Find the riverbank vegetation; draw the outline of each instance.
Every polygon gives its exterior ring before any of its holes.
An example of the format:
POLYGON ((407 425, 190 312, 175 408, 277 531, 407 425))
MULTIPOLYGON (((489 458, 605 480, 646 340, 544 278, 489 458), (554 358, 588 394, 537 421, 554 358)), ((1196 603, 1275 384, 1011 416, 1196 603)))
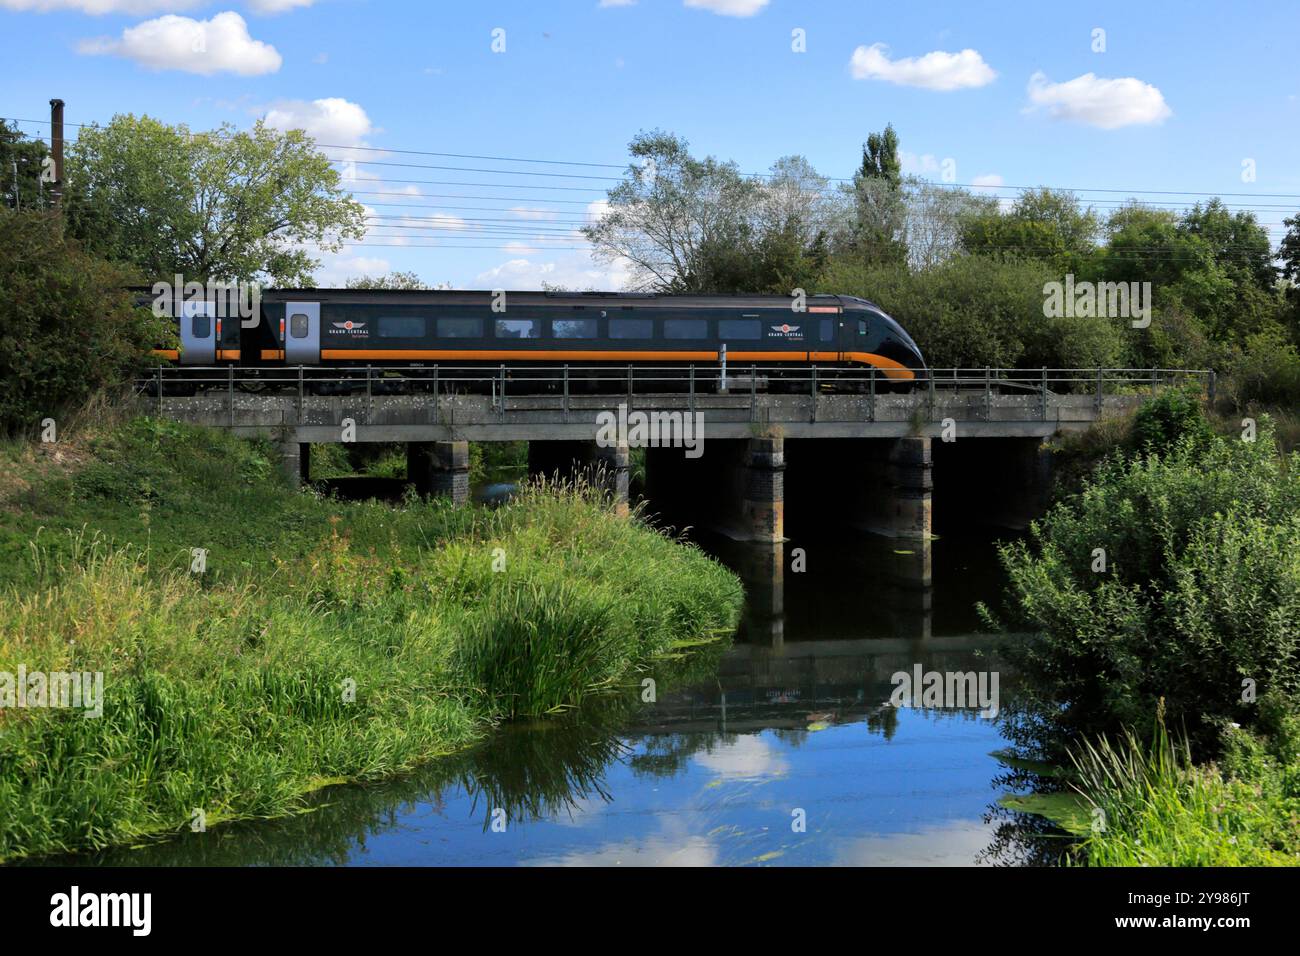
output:
MULTIPOLYGON (((1297 734, 1300 690, 1300 454, 1280 452, 1266 417, 1253 436, 1215 434, 1195 405, 1172 398, 1138 416, 1127 449, 1119 448, 1033 528, 1031 539, 1003 546, 1000 555, 1010 581, 1005 621, 1038 635, 1007 651, 1022 680, 1015 702, 1006 708, 1008 733, 1025 753, 1065 769, 1051 781, 1099 812, 1079 848, 1079 859, 1100 864, 1300 863, 1300 738, 1297 734)), ((1038 804, 1064 820, 1078 820, 1078 808, 1059 802, 1038 804)))
POLYGON ((0 858, 107 846, 231 818, 279 815, 301 806, 305 795, 331 782, 380 778, 468 745, 503 720, 557 713, 598 692, 636 695, 655 664, 731 633, 742 596, 737 578, 690 546, 671 540, 640 522, 617 519, 584 487, 530 487, 499 509, 455 509, 435 501, 406 500, 401 506, 343 502, 295 492, 280 480, 265 447, 199 429, 142 419, 52 446, 10 443, 0 453, 5 478, 0 505, 0 671, 103 671, 103 717, 53 708, 0 710, 0 858))

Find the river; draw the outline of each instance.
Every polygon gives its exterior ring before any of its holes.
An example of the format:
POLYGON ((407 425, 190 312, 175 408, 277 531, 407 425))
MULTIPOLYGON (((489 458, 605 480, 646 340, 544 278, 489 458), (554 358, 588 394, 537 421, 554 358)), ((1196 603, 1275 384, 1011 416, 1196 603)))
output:
POLYGON ((122 865, 228 864, 233 865, 826 865, 980 865, 1034 862, 1036 852, 1022 819, 995 804, 1016 780, 992 753, 1007 746, 996 721, 976 707, 890 707, 895 672, 996 672, 1002 699, 1014 694, 1014 677, 998 664, 996 637, 981 632, 975 601, 996 599, 1001 587, 993 531, 957 528, 927 545, 891 541, 818 522, 812 529, 787 528, 789 543, 774 550, 698 535, 696 543, 741 573, 749 596, 745 622, 735 642, 615 700, 600 700, 566 717, 505 728, 482 746, 380 785, 332 787, 309 812, 287 819, 232 824, 148 846, 77 857, 71 862, 122 865))

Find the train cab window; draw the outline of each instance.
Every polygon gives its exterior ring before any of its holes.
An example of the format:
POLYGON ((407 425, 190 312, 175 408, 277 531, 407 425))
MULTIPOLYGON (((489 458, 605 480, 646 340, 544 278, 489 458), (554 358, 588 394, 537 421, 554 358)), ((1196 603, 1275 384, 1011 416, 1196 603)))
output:
POLYGON ((617 339, 649 339, 653 337, 653 323, 651 319, 643 318, 610 318, 609 323, 609 337, 617 339))
POLYGON ((438 338, 471 338, 482 337, 483 333, 482 320, 475 318, 438 318, 436 325, 438 338))
POLYGON ((191 333, 195 339, 206 339, 211 333, 211 318, 206 315, 199 315, 197 314, 192 317, 191 324, 191 333))
POLYGON ((574 319, 554 319, 552 325, 552 333, 554 338, 562 338, 591 339, 597 337, 597 321, 593 318, 578 318, 574 319))
POLYGON ((309 331, 309 320, 307 315, 303 313, 294 313, 290 319, 290 335, 294 338, 307 338, 309 331))
POLYGON ((695 319, 675 318, 664 320, 664 337, 670 339, 700 339, 707 338, 707 319, 695 319))
POLYGON ((376 330, 378 338, 405 338, 416 339, 423 338, 426 334, 426 318, 418 316, 384 316, 376 319, 376 330))
POLYGON ((495 334, 497 338, 524 339, 531 339, 540 338, 541 332, 541 324, 538 320, 530 319, 496 319, 495 324, 495 334))
POLYGON ((761 320, 755 319, 720 319, 718 323, 718 336, 720 340, 728 341, 733 340, 756 340, 761 338, 761 320))
POLYGON ((859 320, 857 324, 858 326, 858 334, 861 336, 865 336, 867 333, 867 324, 865 321, 859 320))

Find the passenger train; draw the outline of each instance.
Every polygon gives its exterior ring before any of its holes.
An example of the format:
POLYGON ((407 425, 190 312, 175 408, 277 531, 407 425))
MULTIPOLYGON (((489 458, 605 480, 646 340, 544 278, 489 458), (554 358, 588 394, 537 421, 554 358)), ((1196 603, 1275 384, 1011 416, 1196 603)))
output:
POLYGON ((802 311, 793 310, 791 297, 762 295, 673 295, 614 293, 365 290, 343 289, 266 289, 250 319, 217 316, 210 302, 185 303, 178 321, 179 350, 158 349, 156 353, 181 367, 238 366, 241 382, 287 382, 289 369, 320 367, 354 371, 369 366, 413 370, 434 366, 467 372, 504 366, 513 372, 567 365, 580 381, 585 373, 613 367, 680 366, 728 362, 733 367, 760 367, 767 382, 806 376, 809 365, 838 371, 878 369, 877 376, 841 376, 907 385, 923 380, 926 367, 920 350, 902 327, 869 300, 839 295, 809 295, 802 311))

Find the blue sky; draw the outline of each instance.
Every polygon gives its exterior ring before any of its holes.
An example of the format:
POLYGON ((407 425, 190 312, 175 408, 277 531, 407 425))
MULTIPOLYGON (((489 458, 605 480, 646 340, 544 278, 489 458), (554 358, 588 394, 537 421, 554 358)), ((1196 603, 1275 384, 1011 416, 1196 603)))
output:
MULTIPOLYGON (((770 0, 599 0, 449 3, 378 0, 0 0, 0 115, 47 119, 49 97, 64 98, 68 123, 102 122, 125 110, 206 129, 228 121, 244 128, 262 115, 281 125, 301 125, 330 145, 612 164, 626 163, 626 142, 640 130, 658 127, 686 136, 694 151, 736 160, 745 171, 763 171, 779 156, 801 153, 828 176, 850 176, 867 133, 895 124, 909 169, 933 179, 990 185, 1009 197, 1019 185, 1178 192, 1151 200, 1191 203, 1194 193, 1242 193, 1228 201, 1258 210, 1262 223, 1277 223, 1300 208, 1300 74, 1295 62, 1300 6, 1293 2, 900 3, 770 0), (495 29, 504 30, 504 52, 493 52, 495 29)), ((325 256, 321 283, 398 268, 461 287, 536 288, 543 280, 573 287, 617 287, 621 270, 594 262, 565 229, 597 212, 607 181, 522 173, 617 176, 619 170, 331 149, 334 157, 509 170, 510 174, 356 164, 358 196, 379 216, 431 219, 377 219, 368 243, 325 256), (401 179, 488 184, 447 186, 401 179), (434 223, 438 231, 395 228, 434 223)), ((1123 194, 1080 192, 1080 196, 1111 204, 1123 194)), ((46 137, 49 127, 24 125, 26 131, 46 137)))

